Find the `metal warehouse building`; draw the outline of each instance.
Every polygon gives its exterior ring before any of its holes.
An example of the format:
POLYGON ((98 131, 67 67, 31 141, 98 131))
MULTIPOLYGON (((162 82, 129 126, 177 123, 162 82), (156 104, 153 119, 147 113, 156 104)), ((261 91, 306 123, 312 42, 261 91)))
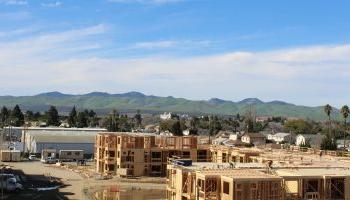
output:
POLYGON ((73 128, 75 129, 52 129, 26 130, 23 134, 22 138, 24 142, 25 146, 24 151, 30 153, 40 153, 44 149, 56 149, 56 151, 63 150, 84 150, 84 154, 94 154, 94 149, 95 137, 98 132, 106 130, 104 129, 79 129, 73 128))

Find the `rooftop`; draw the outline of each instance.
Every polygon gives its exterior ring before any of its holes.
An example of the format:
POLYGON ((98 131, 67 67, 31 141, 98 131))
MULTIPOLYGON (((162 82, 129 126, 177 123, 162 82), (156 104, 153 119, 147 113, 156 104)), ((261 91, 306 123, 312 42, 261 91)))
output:
POLYGON ((284 133, 280 132, 272 135, 278 137, 283 137, 291 135, 290 133, 284 133))
POLYGON ((93 132, 107 131, 107 129, 103 128, 72 128, 54 127, 22 127, 4 127, 4 129, 10 129, 8 128, 15 129, 24 130, 22 129, 31 130, 42 130, 59 131, 95 131, 93 132))
POLYGON ((341 176, 341 177, 345 176, 350 177, 350 169, 342 168, 304 168, 300 169, 280 169, 276 170, 276 174, 280 176, 287 177, 315 177, 334 176, 341 176))
POLYGON ((90 131, 84 130, 79 130, 79 131, 68 129, 63 130, 49 129, 30 129, 25 132, 26 135, 34 136, 39 135, 43 135, 43 136, 47 135, 52 137, 53 136, 61 135, 62 136, 82 136, 86 136, 88 135, 93 136, 98 135, 96 134, 100 131, 94 130, 96 131, 88 130, 90 131))
MULTIPOLYGON (((242 169, 265 169, 266 167, 266 165, 261 163, 236 163, 232 164, 228 163, 224 163, 206 162, 193 162, 191 166, 182 166, 180 167, 195 171, 212 170, 225 170, 242 169)), ((277 165, 273 165, 276 167, 277 167, 277 165)))
POLYGON ((258 138, 265 138, 265 136, 261 133, 246 133, 242 136, 246 136, 258 138))
POLYGON ((210 169, 208 170, 203 170, 199 172, 196 172, 200 174, 198 175, 209 176, 218 176, 218 175, 234 179, 234 180, 238 180, 245 179, 243 180, 250 179, 281 179, 281 178, 275 175, 264 173, 264 172, 252 169, 210 169))

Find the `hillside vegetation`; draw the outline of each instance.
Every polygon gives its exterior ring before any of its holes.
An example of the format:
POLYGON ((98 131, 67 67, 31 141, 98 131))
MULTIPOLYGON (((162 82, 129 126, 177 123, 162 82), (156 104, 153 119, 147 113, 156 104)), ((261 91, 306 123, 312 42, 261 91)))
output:
MULTIPOLYGON (((231 115, 238 113, 244 114, 251 106, 255 110, 258 115, 279 116, 293 117, 317 120, 325 120, 327 116, 324 113, 322 106, 314 107, 300 106, 280 101, 264 102, 258 99, 254 98, 245 99, 241 101, 237 102, 228 101, 214 98, 207 101, 203 100, 201 101, 189 100, 182 98, 149 96, 136 92, 132 92, 121 94, 111 94, 99 92, 95 92, 82 95, 76 95, 64 94, 57 92, 52 92, 31 96, 0 96, 0 106, 14 107, 18 103, 22 108, 37 111, 45 111, 50 105, 54 105, 64 111, 71 109, 74 105, 81 109, 93 109, 100 113, 105 113, 113 109, 117 109, 122 111, 137 110, 153 112, 174 112, 196 114, 208 114, 231 115)), ((339 111, 335 110, 335 118, 339 118, 339 111)))

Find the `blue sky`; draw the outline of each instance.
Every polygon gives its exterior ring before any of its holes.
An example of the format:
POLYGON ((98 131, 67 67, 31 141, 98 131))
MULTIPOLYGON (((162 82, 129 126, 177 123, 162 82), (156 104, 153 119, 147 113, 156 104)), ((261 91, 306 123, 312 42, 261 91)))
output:
POLYGON ((350 22, 350 1, 334 1, 300 0, 288 1, 266 0, 247 0, 243 1, 227 0, 56 0, 0 0, 0 91, 0 95, 29 95, 49 91, 59 91, 67 93, 84 93, 92 91, 103 91, 114 93, 138 91, 153 95, 183 97, 191 99, 207 99, 215 97, 236 101, 248 97, 257 97, 267 101, 276 99, 304 105, 321 105, 328 103, 338 106, 350 103, 350 22))

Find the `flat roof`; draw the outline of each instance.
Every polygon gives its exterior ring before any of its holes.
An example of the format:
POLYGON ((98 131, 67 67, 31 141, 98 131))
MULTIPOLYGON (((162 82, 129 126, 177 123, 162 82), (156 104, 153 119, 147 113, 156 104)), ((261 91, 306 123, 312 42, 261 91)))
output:
POLYGON ((349 177, 350 175, 350 169, 348 168, 304 168, 300 169, 279 169, 275 170, 276 174, 283 177, 315 177, 334 176, 338 176, 345 177, 343 176, 349 177))
MULTIPOLYGON (((198 171, 207 170, 212 170, 235 169, 264 169, 266 168, 266 164, 260 163, 235 163, 232 165, 233 164, 228 163, 224 163, 206 162, 193 162, 191 166, 179 166, 190 170, 198 171)), ((273 164, 273 167, 279 167, 275 164, 273 164)))
POLYGON ((103 128, 78 128, 74 127, 70 128, 58 127, 25 127, 11 127, 7 126, 3 128, 5 129, 9 129, 24 130, 47 130, 64 131, 107 131, 107 129, 103 128))
POLYGON ((282 178, 271 174, 268 174, 257 170, 249 169, 226 169, 222 170, 218 169, 216 170, 204 170, 197 173, 201 174, 205 176, 211 176, 220 175, 224 177, 232 178, 233 180, 260 179, 280 179, 282 178))
MULTIPOLYGON (((148 133, 132 132, 100 132, 97 134, 104 135, 120 135, 135 136, 141 136, 139 137, 146 136, 163 136, 165 135, 161 135, 153 133, 148 133)), ((164 136, 167 137, 173 137, 171 136, 164 136)))
POLYGON ((98 134, 98 131, 87 131, 83 130, 79 131, 69 130, 58 130, 60 131, 54 130, 28 130, 24 133, 26 133, 26 135, 35 137, 39 135, 44 136, 94 136, 98 134))

